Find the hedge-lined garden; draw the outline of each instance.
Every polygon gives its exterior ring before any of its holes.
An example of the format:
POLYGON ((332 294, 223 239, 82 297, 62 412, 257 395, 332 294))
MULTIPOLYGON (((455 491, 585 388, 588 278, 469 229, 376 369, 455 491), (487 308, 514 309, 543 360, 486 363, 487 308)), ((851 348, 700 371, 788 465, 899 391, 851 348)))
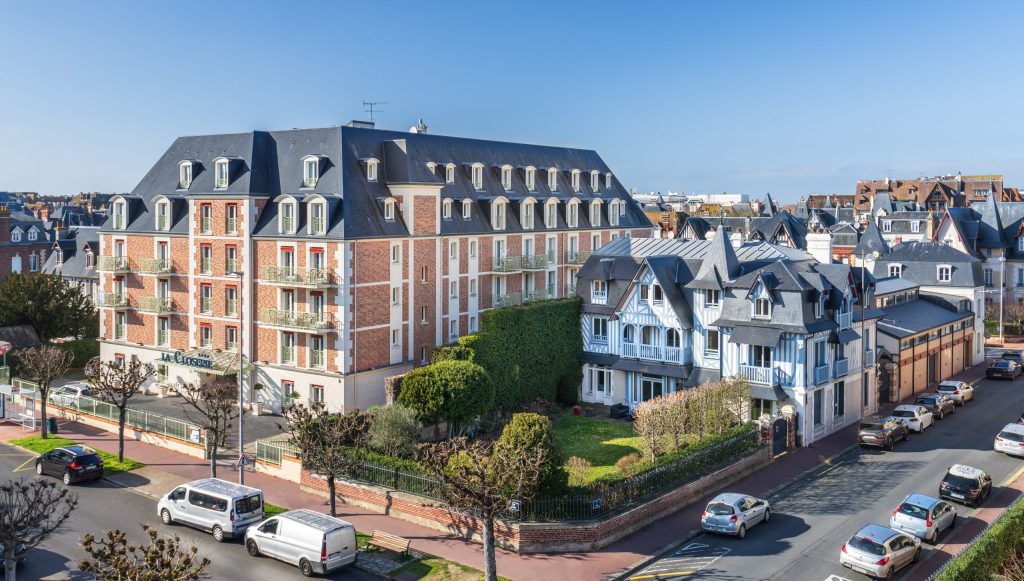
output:
MULTIPOLYGON (((1021 561, 1024 550, 1024 502, 1017 502, 977 540, 955 557, 936 579, 938 581, 989 581, 992 575, 1002 572, 1006 565, 1014 566, 1021 561)), ((1013 575, 1007 575, 1006 579, 1020 578, 1013 575)))

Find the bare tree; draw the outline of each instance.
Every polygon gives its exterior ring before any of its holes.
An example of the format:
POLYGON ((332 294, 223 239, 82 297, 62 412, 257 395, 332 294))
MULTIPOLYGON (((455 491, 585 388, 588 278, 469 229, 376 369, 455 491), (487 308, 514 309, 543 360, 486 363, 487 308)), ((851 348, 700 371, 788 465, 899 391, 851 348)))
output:
POLYGON ((329 413, 322 402, 313 402, 308 405, 299 403, 289 407, 284 411, 286 424, 278 427, 288 433, 289 442, 299 451, 303 469, 325 477, 327 481, 331 516, 336 516, 336 479, 353 472, 364 460, 369 438, 369 430, 372 419, 370 414, 355 410, 342 415, 329 413))
POLYGON ((16 565, 29 551, 46 539, 65 522, 77 505, 77 497, 69 489, 50 480, 34 479, 15 479, 0 483, 0 543, 3 547, 5 576, 6 581, 16 581, 16 565))
POLYGON ((104 536, 98 539, 91 534, 86 534, 82 541, 82 546, 90 558, 81 562, 79 566, 81 571, 94 574, 96 579, 107 581, 189 581, 201 579, 210 562, 208 558, 198 556, 198 548, 194 544, 186 549, 178 536, 159 537, 156 529, 152 528, 147 524, 142 524, 149 539, 148 545, 137 545, 128 543, 125 533, 119 530, 107 531, 104 536))
POLYGON ((478 517, 483 523, 483 533, 486 581, 497 581, 494 529, 495 516, 510 507, 511 502, 531 498, 537 491, 542 470, 548 460, 546 451, 540 447, 525 450, 477 440, 471 441, 463 437, 443 442, 421 444, 417 457, 443 485, 440 491, 446 501, 456 510, 467 511, 478 517))
POLYGON ((23 378, 38 384, 41 419, 41 436, 44 440, 48 437, 47 414, 47 403, 52 381, 66 374, 73 360, 73 353, 54 345, 42 345, 19 351, 19 373, 23 378))
POLYGON ((154 370, 152 364, 144 364, 134 355, 127 362, 117 359, 102 363, 93 375, 89 377, 90 395, 101 401, 111 404, 118 409, 118 460, 124 462, 124 432, 129 401, 141 391, 141 387, 153 376, 154 370))
POLYGON ((179 388, 179 392, 186 404, 185 415, 188 420, 199 425, 206 435, 206 444, 210 462, 211 477, 217 478, 217 451, 226 447, 228 431, 239 414, 237 403, 237 385, 230 378, 218 377, 206 383, 194 384, 186 384, 179 388))

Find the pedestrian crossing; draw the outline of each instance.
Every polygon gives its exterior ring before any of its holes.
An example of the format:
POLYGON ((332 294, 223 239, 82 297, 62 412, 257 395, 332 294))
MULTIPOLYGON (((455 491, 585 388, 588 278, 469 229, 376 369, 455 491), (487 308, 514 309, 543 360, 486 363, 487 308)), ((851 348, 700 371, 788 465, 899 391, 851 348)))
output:
POLYGON ((629 577, 629 581, 660 580, 682 579, 708 567, 732 551, 730 548, 695 542, 688 544, 665 558, 660 559, 652 565, 629 577))

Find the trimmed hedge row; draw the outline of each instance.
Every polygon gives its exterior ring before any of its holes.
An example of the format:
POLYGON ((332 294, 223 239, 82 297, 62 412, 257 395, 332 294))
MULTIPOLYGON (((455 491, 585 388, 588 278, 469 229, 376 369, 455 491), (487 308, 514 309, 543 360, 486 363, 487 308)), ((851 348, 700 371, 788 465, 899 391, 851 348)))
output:
POLYGON ((999 572, 1004 562, 1012 554, 1024 550, 1024 501, 1019 500, 1008 510, 979 538, 954 558, 935 580, 938 581, 989 581, 992 574, 999 572))

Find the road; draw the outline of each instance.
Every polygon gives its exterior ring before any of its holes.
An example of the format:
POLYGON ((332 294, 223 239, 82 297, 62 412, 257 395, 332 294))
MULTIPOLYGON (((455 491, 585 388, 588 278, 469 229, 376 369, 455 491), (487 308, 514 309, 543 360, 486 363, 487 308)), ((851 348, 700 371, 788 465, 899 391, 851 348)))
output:
MULTIPOLYGON (((770 499, 773 511, 771 523, 754 526, 742 541, 729 536, 700 535, 671 556, 665 557, 631 577, 636 580, 695 579, 817 581, 861 580, 867 578, 838 564, 841 545, 866 523, 887 525, 892 511, 911 491, 936 496, 939 483, 949 465, 959 462, 986 470, 994 479, 993 497, 1002 484, 1011 482, 1024 471, 1024 461, 993 452, 993 438, 1002 426, 1015 420, 1024 406, 1024 378, 1010 382, 982 380, 976 388, 976 399, 950 416, 898 445, 893 452, 870 449, 854 451, 839 462, 792 485, 770 499)), ((977 510, 957 505, 958 528, 974 515, 977 510)), ((937 548, 923 543, 922 561, 928 558, 937 548)), ((946 530, 939 538, 939 548, 950 535, 946 530)), ((896 577, 910 579, 907 567, 896 577)))
MULTIPOLYGON (((218 543, 208 534, 181 526, 163 526, 155 513, 156 500, 105 481, 99 482, 72 486, 79 498, 79 506, 60 530, 41 545, 29 553, 25 563, 18 570, 18 579, 45 580, 92 580, 92 576, 79 572, 77 564, 85 555, 78 542, 88 531, 100 536, 105 530, 119 528, 129 533, 131 539, 141 541, 144 535, 140 523, 156 524, 161 533, 177 534, 184 542, 198 546, 199 554, 210 559, 212 564, 207 568, 209 580, 244 581, 302 577, 296 568, 268 558, 253 558, 248 555, 239 540, 218 543)), ((8 478, 15 475, 34 479, 33 454, 0 442, 0 471, 8 478)), ((381 578, 364 571, 350 567, 325 578, 346 581, 367 581, 381 578)))

